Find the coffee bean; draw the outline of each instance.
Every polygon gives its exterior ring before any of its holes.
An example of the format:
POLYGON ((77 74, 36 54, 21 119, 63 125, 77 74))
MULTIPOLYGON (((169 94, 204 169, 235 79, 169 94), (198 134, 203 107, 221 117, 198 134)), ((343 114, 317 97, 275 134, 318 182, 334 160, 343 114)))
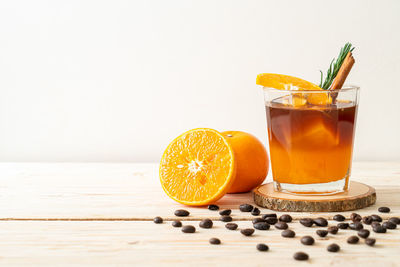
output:
POLYGON ((315 223, 314 222, 311 218, 303 218, 298 221, 304 226, 309 227, 313 227, 311 226, 315 223))
POLYGON ((245 228, 247 229, 243 229, 239 232, 242 232, 240 233, 246 236, 251 236, 254 232, 256 230, 249 228, 245 228))
POLYGON ((252 220, 252 222, 253 224, 261 222, 267 222, 263 219, 261 218, 256 218, 252 220))
POLYGON ((349 223, 340 223, 336 226, 340 229, 348 229, 349 227, 349 223))
POLYGON ((184 217, 188 216, 190 214, 189 211, 181 209, 180 209, 178 210, 177 210, 174 212, 175 216, 184 217))
POLYGON ((288 214, 283 214, 283 215, 279 217, 279 221, 286 222, 286 223, 290 223, 292 221, 292 217, 288 214))
POLYGON ((389 221, 398 225, 399 223, 400 225, 400 218, 398 217, 391 217, 389 220, 389 221))
POLYGON ((336 214, 333 218, 333 220, 343 222, 341 221, 345 221, 345 217, 344 216, 340 214, 336 214))
POLYGON ((260 222, 255 224, 254 223, 253 227, 258 230, 268 230, 270 229, 270 225, 268 223, 264 222, 260 222))
POLYGON ((256 207, 252 210, 251 214, 255 216, 258 216, 260 214, 260 210, 256 207))
POLYGON ((227 215, 222 216, 220 217, 220 221, 227 222, 231 222, 232 221, 232 217, 227 215))
POLYGON ((372 217, 370 216, 366 216, 362 218, 362 222, 365 224, 370 225, 373 221, 372 217))
POLYGON ((325 237, 328 233, 328 231, 326 230, 318 230, 317 229, 316 234, 321 237, 325 237))
POLYGON ((355 244, 359 242, 359 238, 356 236, 351 236, 347 239, 347 243, 351 244, 355 244))
POLYGON ((354 222, 360 222, 362 219, 361 215, 360 215, 356 213, 352 213, 350 216, 350 219, 354 222))
POLYGON ((384 213, 389 213, 390 212, 390 208, 386 207, 379 207, 378 210, 379 212, 384 213))
POLYGON ((335 244, 337 243, 333 243, 329 245, 328 244, 327 250, 330 252, 338 252, 340 249, 339 245, 335 244))
POLYGON ((193 233, 197 230, 196 229, 194 226, 190 225, 184 225, 181 230, 183 233, 193 233))
POLYGON ((374 246, 376 242, 376 239, 372 238, 367 238, 366 240, 365 238, 365 243, 369 246, 374 246))
POLYGON ((236 230, 238 227, 239 226, 235 223, 229 223, 225 224, 225 227, 230 230, 236 230))
POLYGON ((294 259, 300 261, 304 261, 309 259, 309 258, 308 254, 307 254, 303 252, 296 252, 293 256, 294 259))
POLYGON ((366 237, 367 239, 370 234, 370 231, 366 229, 362 229, 360 230, 359 230, 357 234, 358 234, 358 236, 365 239, 366 237))
POLYGON ((363 229, 363 224, 359 222, 353 222, 355 223, 350 223, 349 226, 349 228, 353 230, 358 230, 356 231, 363 229))
POLYGON ((372 228, 374 232, 379 233, 386 233, 386 228, 381 225, 377 226, 376 226, 372 228))
POLYGON ((226 209, 221 211, 218 213, 221 215, 230 215, 231 213, 231 209, 226 209))
POLYGON ((216 238, 210 238, 209 241, 210 244, 217 245, 221 244, 221 243, 220 239, 216 238))
POLYGON ((262 243, 258 243, 260 244, 257 244, 256 248, 258 249, 256 250, 263 251, 268 251, 269 249, 269 248, 266 244, 262 243))
POLYGON ((313 237, 309 236, 303 236, 300 240, 300 242, 304 245, 313 245, 315 241, 313 237))
POLYGON ((396 229, 397 225, 396 224, 389 221, 387 221, 383 223, 382 226, 387 229, 396 229))
POLYGON ((154 223, 159 224, 163 223, 163 219, 160 217, 158 216, 154 218, 153 221, 154 223))
POLYGON ((272 225, 278 222, 278 219, 273 217, 268 217, 264 220, 269 224, 272 225))
POLYGON ((211 210, 219 210, 219 206, 217 205, 212 204, 208 206, 208 209, 211 210))
POLYGON ((328 227, 327 231, 331 234, 337 234, 337 233, 339 229, 337 226, 332 226, 328 227))
POLYGON ((181 221, 177 220, 176 220, 172 222, 172 226, 175 227, 181 227, 182 225, 181 221))
POLYGON ((202 228, 207 228, 205 229, 212 228, 213 224, 213 221, 212 220, 207 218, 208 219, 202 219, 204 220, 200 221, 199 226, 202 228))
POLYGON ((325 218, 319 217, 313 220, 316 225, 319 226, 324 227, 328 225, 328 221, 325 218))
POLYGON ((372 220, 376 222, 382 222, 382 218, 378 215, 372 214, 374 215, 371 215, 372 220))
POLYGON ((276 224, 274 225, 276 229, 278 229, 283 230, 288 229, 288 224, 285 222, 276 222, 278 223, 274 223, 276 224))
POLYGON ((273 213, 271 214, 266 214, 262 215, 262 218, 265 219, 269 217, 272 217, 277 218, 277 214, 273 213))
POLYGON ((288 229, 283 231, 282 230, 281 235, 282 237, 291 238, 295 237, 295 232, 291 230, 288 229))
POLYGON ((253 206, 249 204, 242 204, 239 206, 239 210, 243 212, 251 212, 253 210, 253 206))
POLYGON ((371 225, 373 227, 381 226, 382 225, 378 222, 372 222, 371 225))

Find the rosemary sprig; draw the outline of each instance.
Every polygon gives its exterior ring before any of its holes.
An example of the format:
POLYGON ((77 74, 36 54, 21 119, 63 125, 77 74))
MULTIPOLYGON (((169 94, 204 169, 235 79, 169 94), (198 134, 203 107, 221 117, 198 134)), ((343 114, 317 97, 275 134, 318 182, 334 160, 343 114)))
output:
POLYGON ((348 53, 349 52, 353 52, 354 48, 351 43, 346 43, 344 47, 341 49, 338 57, 336 61, 335 62, 335 57, 332 61, 328 70, 327 71, 326 76, 324 82, 323 79, 323 73, 320 69, 321 76, 320 87, 325 90, 328 90, 332 84, 333 81, 337 75, 340 68, 342 64, 348 53))

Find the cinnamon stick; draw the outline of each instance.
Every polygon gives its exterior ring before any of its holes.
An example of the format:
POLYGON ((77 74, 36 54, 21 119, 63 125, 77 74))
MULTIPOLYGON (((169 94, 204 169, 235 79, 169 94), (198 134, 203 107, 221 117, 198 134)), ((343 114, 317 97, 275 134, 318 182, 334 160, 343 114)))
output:
POLYGON ((348 53, 341 66, 336 77, 335 78, 330 89, 330 90, 341 89, 351 69, 355 62, 351 52, 348 52, 348 53))

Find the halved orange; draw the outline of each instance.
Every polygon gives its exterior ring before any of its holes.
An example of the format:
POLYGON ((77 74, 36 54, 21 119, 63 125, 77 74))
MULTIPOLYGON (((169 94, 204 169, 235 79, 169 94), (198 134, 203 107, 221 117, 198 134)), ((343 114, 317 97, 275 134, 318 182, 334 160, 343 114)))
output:
POLYGON ((162 157, 159 170, 160 181, 164 191, 169 197, 182 204, 194 206, 200 206, 212 203, 223 197, 234 181, 236 169, 234 151, 224 136, 215 130, 206 128, 198 128, 186 132, 179 136, 169 144, 162 157))
MULTIPOLYGON (((256 84, 264 86, 281 90, 287 90, 310 91, 325 91, 315 84, 299 78, 287 75, 268 73, 262 73, 257 76, 256 84)), ((292 101, 292 106, 301 106, 307 103, 315 105, 326 105, 332 103, 332 99, 328 93, 324 93, 304 93, 293 94, 292 101)))

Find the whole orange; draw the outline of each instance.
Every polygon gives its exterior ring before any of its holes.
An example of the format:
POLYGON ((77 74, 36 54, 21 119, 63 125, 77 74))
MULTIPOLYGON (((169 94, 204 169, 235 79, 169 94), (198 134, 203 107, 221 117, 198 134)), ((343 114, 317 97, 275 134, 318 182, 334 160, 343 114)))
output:
POLYGON ((251 190, 262 183, 268 174, 269 167, 268 154, 263 144, 254 136, 248 133, 237 131, 226 131, 221 134, 226 138, 233 149, 235 155, 236 167, 236 174, 232 186, 228 189, 228 193, 238 193, 247 192, 251 190))

